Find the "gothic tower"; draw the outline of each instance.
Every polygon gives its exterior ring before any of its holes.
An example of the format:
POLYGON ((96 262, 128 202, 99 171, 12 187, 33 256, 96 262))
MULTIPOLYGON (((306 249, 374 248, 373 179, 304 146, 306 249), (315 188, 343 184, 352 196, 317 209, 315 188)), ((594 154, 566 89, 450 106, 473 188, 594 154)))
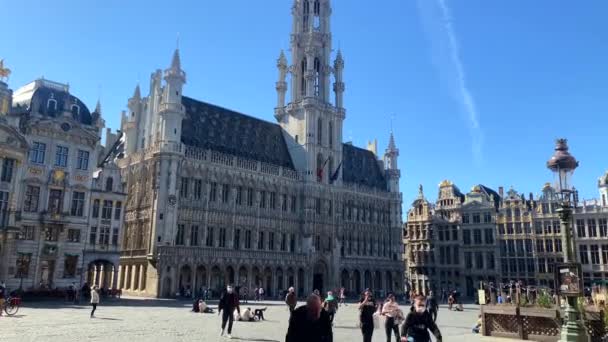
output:
POLYGON ((342 72, 344 64, 341 53, 338 52, 332 68, 331 62, 330 0, 295 0, 292 9, 293 20, 291 38, 291 63, 289 67, 285 54, 281 52, 277 65, 279 72, 279 78, 276 87, 278 99, 274 114, 284 131, 292 157, 297 169, 306 175, 306 180, 327 184, 339 184, 342 180, 337 176, 342 158, 342 128, 345 115, 342 98, 344 87, 342 80, 342 72), (334 104, 330 98, 330 77, 333 72, 335 81, 333 88, 335 95, 334 104), (286 93, 289 88, 290 92, 289 102, 286 106, 286 93), (288 73, 290 77, 289 87, 286 81, 288 73))

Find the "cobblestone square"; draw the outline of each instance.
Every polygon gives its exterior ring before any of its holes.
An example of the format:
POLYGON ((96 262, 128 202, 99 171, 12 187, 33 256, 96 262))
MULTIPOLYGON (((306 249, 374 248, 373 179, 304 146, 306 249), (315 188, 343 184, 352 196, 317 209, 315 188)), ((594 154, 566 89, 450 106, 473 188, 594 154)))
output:
MULTIPOLYGON (((219 337, 220 317, 216 314, 199 314, 190 312, 190 304, 184 301, 166 300, 121 299, 123 300, 104 300, 98 308, 95 318, 89 319, 90 306, 63 305, 51 303, 26 303, 15 317, 0 317, 1 341, 11 342, 42 341, 112 341, 222 341, 219 337)), ((262 303, 251 302, 242 306, 254 308, 268 307, 265 314, 267 321, 252 323, 235 322, 233 330, 233 341, 262 341, 267 342, 284 341, 288 323, 288 310, 282 302, 269 301, 262 303)), ((471 334, 471 329, 477 318, 478 306, 467 305, 464 312, 449 312, 445 306, 440 308, 438 322, 445 341, 480 341, 479 336, 471 334)), ((356 305, 351 304, 338 310, 334 323, 334 341, 344 341, 353 342, 361 340, 361 335, 357 325, 357 312, 356 305)), ((386 341, 384 330, 380 328, 374 332, 373 342, 386 341)), ((214 308, 216 303, 212 302, 214 308)))

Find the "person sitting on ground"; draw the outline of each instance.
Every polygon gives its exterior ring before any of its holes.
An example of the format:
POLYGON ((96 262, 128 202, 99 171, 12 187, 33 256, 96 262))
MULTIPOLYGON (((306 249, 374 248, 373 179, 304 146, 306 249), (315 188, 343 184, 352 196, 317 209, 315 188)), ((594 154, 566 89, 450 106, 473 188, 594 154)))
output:
POLYGON ((401 331, 401 341, 431 342, 431 338, 429 333, 429 329, 435 337, 437 342, 442 342, 442 336, 436 324, 433 320, 431 314, 426 309, 426 299, 422 296, 417 296, 414 301, 414 308, 407 316, 405 322, 402 326, 401 331))
POLYGON ((196 313, 200 312, 200 301, 203 301, 199 299, 198 299, 194 301, 193 306, 191 311, 196 313))
POLYGON ((482 324, 482 318, 481 313, 479 316, 478 314, 478 319, 475 326, 472 328, 472 332, 476 334, 480 333, 481 328, 482 324))
POLYGON ((214 310, 205 303, 203 299, 200 299, 198 302, 199 311, 197 312, 204 313, 214 313, 214 310))
POLYGON ((252 313, 251 308, 247 307, 243 312, 241 316, 240 317, 240 321, 250 322, 255 321, 257 321, 252 313))

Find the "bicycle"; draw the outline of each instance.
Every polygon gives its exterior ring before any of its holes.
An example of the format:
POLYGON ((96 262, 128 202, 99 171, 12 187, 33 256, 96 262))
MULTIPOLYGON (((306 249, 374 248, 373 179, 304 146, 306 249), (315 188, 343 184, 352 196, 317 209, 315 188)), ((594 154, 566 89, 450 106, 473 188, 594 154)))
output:
POLYGON ((0 306, 0 310, 4 310, 8 316, 12 316, 16 314, 18 311, 21 304, 21 299, 17 297, 13 297, 9 296, 9 297, 5 299, 5 301, 2 308, 0 306))

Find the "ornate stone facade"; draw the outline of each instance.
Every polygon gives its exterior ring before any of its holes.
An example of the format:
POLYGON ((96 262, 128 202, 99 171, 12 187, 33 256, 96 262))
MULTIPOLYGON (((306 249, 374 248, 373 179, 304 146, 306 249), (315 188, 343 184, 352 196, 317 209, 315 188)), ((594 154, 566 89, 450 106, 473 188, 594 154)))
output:
MULTIPOLYGON (((39 79, 14 91, 4 91, 0 93, 10 95, 10 111, 2 116, 2 130, 14 145, 9 147, 13 156, 5 155, 4 164, 11 161, 13 177, 5 177, 9 182, 0 183, 0 190, 10 188, 10 203, 8 207, 8 221, 1 222, 3 256, 0 260, 0 279, 5 280, 10 289, 62 288, 87 281, 96 283, 104 287, 112 287, 112 277, 101 278, 93 272, 87 277, 83 269, 95 263, 118 264, 119 239, 98 241, 96 252, 87 254, 91 248, 86 246, 89 237, 92 218, 91 213, 94 199, 107 191, 96 186, 98 175, 111 172, 98 157, 105 154, 104 147, 100 144, 101 130, 104 125, 99 104, 94 112, 90 112, 84 103, 69 92, 69 86, 48 80, 39 79), (108 252, 100 256, 100 249, 108 252)), ((111 224, 116 230, 116 234, 120 234, 121 218, 111 224)), ((120 174, 115 166, 115 183, 121 185, 120 174)), ((117 199, 111 205, 120 204, 123 200, 117 199)), ((7 209, 1 203, 2 195, 0 192, 0 208, 7 209)), ((8 87, 2 83, 0 87, 8 87)))
POLYGON ((342 143, 342 125, 346 115, 342 103, 344 62, 339 51, 331 66, 330 0, 310 1, 296 0, 293 6, 292 65, 288 67, 286 55, 282 52, 278 61, 276 125, 184 96, 181 89, 187 79, 177 50, 169 69, 152 73, 149 96, 143 98, 138 86, 128 105, 130 111, 123 116, 124 143, 114 149, 121 171, 128 184, 123 250, 121 258, 120 286, 127 293, 145 296, 172 296, 181 289, 210 289, 216 293, 229 283, 252 290, 260 285, 273 297, 293 285, 301 296, 315 289, 326 291, 343 285, 348 291, 359 292, 366 286, 379 291, 401 291, 403 267, 400 254, 401 200, 397 162, 398 152, 392 136, 383 161, 370 151, 342 143), (330 76, 334 74, 334 103, 330 99, 330 76), (291 100, 286 104, 287 79, 290 75, 291 100))
MULTIPOLYGON (((531 193, 527 198, 513 189, 504 193, 502 187, 496 192, 482 185, 474 186, 468 194, 464 195, 449 181, 440 183, 440 193, 436 204, 429 203, 421 192, 409 211, 404 233, 407 284, 413 289, 423 293, 431 289, 458 289, 471 298, 481 282, 507 283, 521 280, 525 285, 554 287, 554 265, 563 260, 561 230, 557 213, 558 201, 554 188, 546 183, 537 199, 531 193)), ((582 263, 584 283, 589 288, 594 281, 608 280, 608 206, 600 200, 581 201, 575 196, 573 227, 578 261, 582 263)), ((607 176, 603 175, 598 182, 600 197, 605 194, 607 176)))

